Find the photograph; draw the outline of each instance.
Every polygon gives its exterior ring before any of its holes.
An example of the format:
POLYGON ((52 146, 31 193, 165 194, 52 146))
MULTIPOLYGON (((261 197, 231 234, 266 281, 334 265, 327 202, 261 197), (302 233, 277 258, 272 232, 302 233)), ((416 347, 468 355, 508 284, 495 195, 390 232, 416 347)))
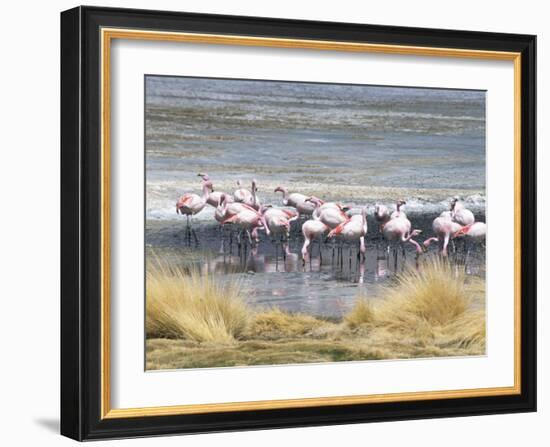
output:
POLYGON ((145 171, 145 370, 164 370, 476 356, 486 356, 486 91, 480 90, 170 76, 150 74, 144 75, 145 171))

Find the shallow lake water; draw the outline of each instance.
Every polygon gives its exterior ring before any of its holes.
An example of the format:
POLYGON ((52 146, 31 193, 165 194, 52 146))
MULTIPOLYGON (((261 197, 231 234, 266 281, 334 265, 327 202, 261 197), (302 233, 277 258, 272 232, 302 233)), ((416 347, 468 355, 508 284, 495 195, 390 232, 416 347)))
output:
MULTIPOLYGON (((386 242, 375 233, 370 233, 366 239, 367 250, 365 260, 358 259, 358 245, 326 241, 316 241, 310 247, 312 255, 305 264, 300 256, 303 240, 299 231, 300 221, 294 222, 287 248, 260 232, 260 243, 251 247, 244 237, 239 247, 235 230, 212 225, 195 225, 198 242, 188 237, 184 218, 179 222, 166 223, 152 222, 147 227, 148 252, 167 260, 173 265, 195 269, 213 276, 222 283, 226 281, 239 281, 243 287, 248 302, 252 307, 261 308, 278 307, 291 312, 298 312, 337 319, 350 309, 358 296, 375 299, 380 295, 380 286, 391 286, 396 274, 407 267, 420 268, 427 259, 438 255, 435 244, 429 251, 417 258, 412 244, 405 244, 405 256, 401 249, 391 249, 388 256, 386 242)), ((456 253, 450 255, 450 261, 458 265, 467 262, 464 267, 468 275, 485 276, 485 251, 482 245, 471 246, 467 261, 462 241, 456 241, 456 253)), ((431 224, 430 219, 416 217, 414 226, 428 232, 431 224)), ((417 240, 421 243, 425 238, 421 236, 417 240)), ((372 228, 376 228, 373 221, 372 228)))

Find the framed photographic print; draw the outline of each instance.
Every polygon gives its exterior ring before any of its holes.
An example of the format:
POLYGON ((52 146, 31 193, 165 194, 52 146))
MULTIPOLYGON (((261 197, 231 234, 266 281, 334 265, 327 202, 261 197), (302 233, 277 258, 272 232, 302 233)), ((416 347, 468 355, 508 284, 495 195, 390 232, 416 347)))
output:
POLYGON ((61 120, 62 224, 61 433, 78 440, 534 411, 536 406, 535 36, 88 7, 80 7, 61 13, 61 120))

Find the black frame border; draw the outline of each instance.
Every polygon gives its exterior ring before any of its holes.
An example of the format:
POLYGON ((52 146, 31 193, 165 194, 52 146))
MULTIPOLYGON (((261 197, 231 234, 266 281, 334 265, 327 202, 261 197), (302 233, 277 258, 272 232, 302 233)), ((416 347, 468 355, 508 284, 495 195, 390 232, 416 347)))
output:
POLYGON ((525 35, 294 20, 93 7, 78 7, 61 13, 61 344, 61 434, 77 440, 81 440, 309 426, 536 411, 536 66, 536 36, 525 35), (101 310, 101 251, 100 115, 101 105, 100 66, 100 31, 102 27, 241 35, 299 39, 324 40, 514 52, 521 53, 521 384, 521 393, 516 395, 385 403, 183 415, 101 419, 100 342, 101 310))

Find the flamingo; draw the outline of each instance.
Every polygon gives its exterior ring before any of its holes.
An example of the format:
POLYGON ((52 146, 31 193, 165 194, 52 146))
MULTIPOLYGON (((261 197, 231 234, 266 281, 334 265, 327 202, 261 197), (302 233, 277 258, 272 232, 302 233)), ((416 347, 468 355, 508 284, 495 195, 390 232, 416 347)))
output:
MULTIPOLYGON (((339 225, 349 220, 349 218, 339 206, 334 206, 325 203, 321 200, 313 196, 306 199, 307 202, 314 204, 315 208, 312 214, 314 220, 318 220, 328 227, 331 230, 335 228, 339 225)), ((334 262, 335 248, 336 248, 333 241, 332 248, 332 258, 334 262)), ((338 247, 338 256, 340 256, 341 251, 341 247, 338 247)), ((321 253, 321 245, 319 249, 321 253)))
POLYGON ((340 206, 332 203, 326 203, 316 197, 313 196, 306 198, 306 202, 312 203, 315 207, 312 214, 314 219, 320 220, 331 229, 333 229, 340 224, 348 220, 349 218, 345 213, 340 206))
POLYGON ((401 217, 407 218, 406 214, 402 211, 401 212, 401 207, 407 203, 403 200, 399 200, 396 204, 396 210, 390 215, 390 219, 401 217))
POLYGON ((484 241, 486 237, 487 229, 486 223, 482 222, 474 222, 473 224, 467 225, 461 228, 454 233, 454 238, 464 238, 468 242, 467 249, 465 257, 465 264, 467 264, 469 257, 472 243, 479 243, 484 241))
POLYGON ((238 188, 234 191, 233 196, 234 200, 237 202, 244 203, 248 205, 252 206, 253 202, 253 200, 252 193, 248 190, 246 188, 242 187, 242 183, 240 179, 237 182, 237 186, 238 188))
POLYGON ((450 206, 450 210, 453 211, 457 211, 464 208, 463 202, 462 204, 460 201, 460 200, 459 196, 455 196, 451 199, 450 206))
POLYGON ((464 208, 461 209, 453 213, 453 220, 459 224, 463 226, 472 225, 475 221, 475 217, 473 213, 468 209, 464 208))
POLYGON ((267 227, 272 235, 275 242, 276 257, 278 254, 276 236, 280 236, 283 246, 283 254, 284 258, 288 252, 288 240, 290 232, 290 228, 291 222, 298 218, 297 212, 283 209, 263 206, 260 211, 264 218, 267 227))
MULTIPOLYGON (((270 231, 266 223, 264 216, 253 208, 245 204, 237 203, 230 203, 224 202, 223 208, 224 216, 224 220, 221 222, 223 226, 228 223, 233 223, 240 227, 248 236, 249 242, 252 243, 250 232, 251 229, 256 242, 258 241, 257 234, 257 230, 260 228, 264 228, 268 236, 270 231)), ((238 241, 240 245, 240 236, 238 236, 238 241)))
POLYGON ((300 215, 311 215, 315 209, 315 205, 305 200, 309 197, 300 193, 288 193, 288 189, 283 186, 277 186, 273 192, 282 192, 283 196, 283 205, 288 206, 294 207, 299 211, 300 215))
POLYGON ((189 240, 192 233, 197 243, 198 239, 195 232, 191 227, 191 223, 190 218, 204 209, 209 196, 209 192, 212 187, 212 183, 209 181, 203 183, 203 192, 202 197, 194 193, 186 193, 179 198, 176 204, 176 210, 177 214, 186 215, 187 219, 186 233, 189 240))
POLYGON ((276 222, 286 220, 290 223, 298 218, 298 212, 293 210, 272 207, 271 204, 267 206, 261 206, 260 211, 264 216, 271 230, 271 226, 269 225, 269 221, 273 222, 273 227, 277 226, 276 222))
POLYGON ((462 228, 460 224, 454 221, 450 218, 446 216, 440 216, 435 218, 432 224, 432 229, 436 236, 428 239, 423 243, 424 251, 428 249, 429 245, 433 242, 437 241, 439 244, 440 254, 445 257, 449 254, 447 248, 450 240, 454 238, 454 234, 462 228))
MULTIPOLYGON (((214 207, 217 208, 221 200, 221 197, 224 193, 220 191, 214 191, 213 188, 213 184, 207 200, 207 202, 209 205, 214 207)), ((204 173, 200 173, 197 175, 203 179, 203 185, 205 181, 206 182, 210 181, 210 178, 208 174, 204 173)), ((231 196, 227 195, 227 200, 231 202, 234 200, 231 196)))
POLYGON ((389 221, 391 217, 388 208, 384 205, 380 204, 376 203, 378 204, 375 204, 375 211, 374 215, 375 219, 378 224, 378 228, 380 233, 382 232, 382 229, 385 223, 389 221))
MULTIPOLYGON (((416 229, 411 232, 411 222, 401 214, 401 217, 397 217, 389 220, 383 227, 383 234, 389 244, 397 242, 401 244, 403 251, 403 255, 405 255, 404 243, 409 242, 415 246, 417 257, 423 252, 421 246, 412 238, 422 233, 421 230, 416 229)), ((394 251, 394 259, 395 269, 397 266, 397 250, 394 251)), ((388 254, 389 256, 390 245, 388 245, 388 254)))
POLYGON ((455 232, 454 237, 465 237, 469 239, 474 241, 479 242, 484 240, 486 236, 487 227, 486 223, 482 222, 475 222, 475 223, 467 225, 455 232))
POLYGON ((302 233, 304 237, 304 243, 301 252, 303 261, 303 265, 310 258, 308 252, 308 248, 312 241, 319 239, 319 256, 322 263, 321 245, 320 247, 321 238, 330 228, 321 221, 317 219, 310 219, 305 222, 302 226, 302 233))
POLYGON ((470 225, 475 222, 475 218, 473 213, 468 209, 460 202, 458 197, 455 196, 451 202, 451 215, 453 220, 458 223, 462 226, 470 225))
MULTIPOLYGON (((223 226, 227 223, 235 223, 229 220, 231 218, 242 212, 250 211, 254 213, 259 213, 251 207, 243 203, 238 202, 234 202, 232 197, 228 194, 223 193, 220 198, 220 201, 216 209, 214 216, 217 221, 223 226)), ((256 240, 257 238, 257 228, 253 228, 252 234, 256 240)), ((233 234, 231 231, 229 235, 230 239, 230 252, 232 245, 233 234)), ((238 241, 240 242, 240 237, 238 237, 238 241)))
POLYGON ((365 205, 361 211, 361 215, 354 215, 348 220, 340 224, 329 232, 328 237, 329 239, 339 234, 345 241, 359 241, 359 251, 358 256, 361 256, 364 261, 366 249, 364 239, 367 232, 367 220, 366 218, 367 208, 365 205))
POLYGON ((254 209, 259 210, 260 210, 261 204, 259 199, 257 196, 257 191, 258 191, 256 179, 254 179, 253 178, 251 187, 252 195, 252 201, 251 205, 254 209))
POLYGON ((351 207, 351 205, 341 205, 334 202, 326 202, 319 198, 315 196, 311 196, 305 199, 305 203, 314 203, 315 208, 312 214, 313 218, 319 218, 320 214, 327 209, 331 208, 337 210, 344 211, 342 212, 348 211, 351 207))

